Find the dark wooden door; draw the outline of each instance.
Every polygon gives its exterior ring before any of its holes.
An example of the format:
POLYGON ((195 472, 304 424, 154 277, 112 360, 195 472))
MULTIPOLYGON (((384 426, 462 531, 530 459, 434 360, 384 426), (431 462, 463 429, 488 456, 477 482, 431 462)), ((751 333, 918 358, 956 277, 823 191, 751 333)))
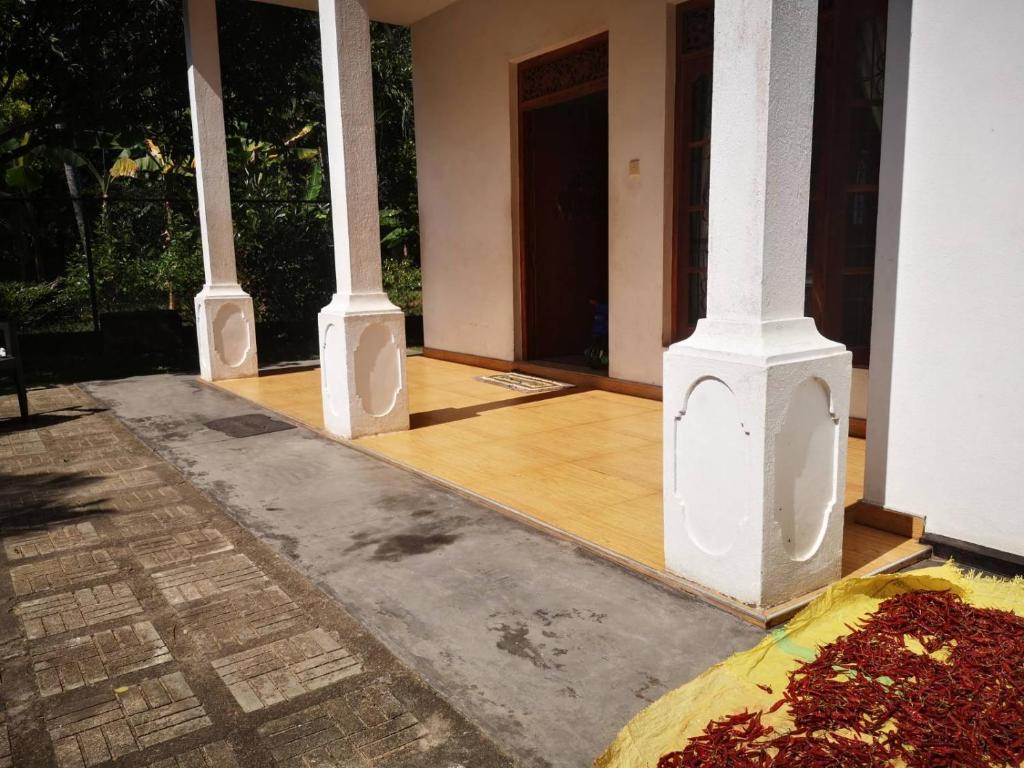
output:
POLYGON ((569 357, 582 355, 591 343, 595 304, 608 302, 608 165, 607 92, 600 92, 525 113, 523 130, 525 154, 524 205, 526 243, 528 355, 533 358, 569 357))
POLYGON ((535 359, 563 358, 582 361, 585 351, 594 343, 594 318, 597 307, 608 303, 608 154, 607 35, 601 35, 522 63, 519 69, 522 318, 524 327, 524 357, 535 359))

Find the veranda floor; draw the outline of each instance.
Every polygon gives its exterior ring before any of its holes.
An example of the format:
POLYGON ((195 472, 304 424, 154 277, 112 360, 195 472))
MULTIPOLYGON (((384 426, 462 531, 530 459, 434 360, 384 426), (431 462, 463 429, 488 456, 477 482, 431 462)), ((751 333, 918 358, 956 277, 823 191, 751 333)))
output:
MULTIPOLYGON (((417 356, 408 359, 411 430, 357 439, 357 446, 602 548, 617 556, 663 572, 661 402, 602 391, 574 389, 543 395, 523 394, 476 380, 493 371, 417 356)), ((315 369, 221 382, 218 386, 313 428, 323 430, 319 370, 315 369)), ((878 571, 926 549, 915 540, 855 523, 846 523, 844 543, 843 575, 861 575, 878 571)), ((859 501, 863 493, 864 439, 849 438, 846 505, 859 501)))

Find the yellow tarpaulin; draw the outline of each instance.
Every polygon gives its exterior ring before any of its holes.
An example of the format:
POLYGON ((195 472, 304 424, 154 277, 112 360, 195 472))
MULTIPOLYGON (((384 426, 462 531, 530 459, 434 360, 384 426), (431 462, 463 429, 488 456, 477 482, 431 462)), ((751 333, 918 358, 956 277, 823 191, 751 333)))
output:
MULTIPOLYGON (((660 756, 683 748, 690 738, 701 733, 709 721, 742 711, 768 710, 788 684, 788 673, 804 661, 814 660, 818 648, 851 631, 848 626, 875 610, 884 599, 909 591, 951 590, 972 606, 1010 611, 1024 617, 1024 581, 996 579, 963 572, 950 562, 942 566, 903 573, 844 580, 834 584, 783 627, 772 630, 755 648, 737 654, 707 670, 695 680, 666 694, 632 719, 593 766, 597 768, 654 768, 660 756), (772 695, 757 685, 772 689, 772 695)), ((784 727, 788 719, 784 708, 764 717, 764 723, 784 727)))

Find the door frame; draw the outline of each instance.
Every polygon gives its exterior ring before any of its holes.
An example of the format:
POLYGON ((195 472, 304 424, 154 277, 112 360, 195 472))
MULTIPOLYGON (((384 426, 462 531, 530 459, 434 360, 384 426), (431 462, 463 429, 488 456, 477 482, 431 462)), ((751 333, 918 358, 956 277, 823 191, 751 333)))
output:
POLYGON ((529 286, 526 236, 526 203, 525 196, 526 162, 524 119, 526 113, 539 108, 550 106, 595 93, 608 90, 609 40, 608 32, 604 31, 539 55, 518 62, 514 68, 516 137, 515 221, 518 304, 517 328, 519 340, 517 360, 531 360, 529 325, 529 286))

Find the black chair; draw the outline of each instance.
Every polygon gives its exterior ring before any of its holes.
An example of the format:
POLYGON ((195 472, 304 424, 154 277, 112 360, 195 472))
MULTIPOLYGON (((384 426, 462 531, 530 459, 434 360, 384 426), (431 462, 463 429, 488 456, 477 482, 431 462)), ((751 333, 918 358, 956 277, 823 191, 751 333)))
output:
POLYGON ((0 345, 5 349, 6 355, 0 357, 0 375, 8 376, 14 379, 17 393, 20 411, 22 419, 28 419, 28 403, 22 362, 19 352, 17 334, 13 322, 0 321, 0 345))

